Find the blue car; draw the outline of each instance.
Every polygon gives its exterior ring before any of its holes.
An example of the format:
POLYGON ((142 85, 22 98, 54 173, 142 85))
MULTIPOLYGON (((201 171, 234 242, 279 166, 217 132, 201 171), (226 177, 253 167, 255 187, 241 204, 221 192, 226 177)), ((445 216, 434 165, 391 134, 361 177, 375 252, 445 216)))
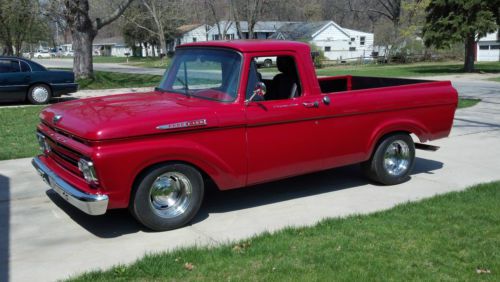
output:
POLYGON ((26 59, 14 57, 4 57, 0 56, 0 102, 9 101, 28 101, 33 104, 44 104, 49 102, 52 97, 59 97, 63 95, 78 91, 78 84, 75 82, 74 73, 69 71, 62 71, 48 70, 41 65, 32 61, 26 59))

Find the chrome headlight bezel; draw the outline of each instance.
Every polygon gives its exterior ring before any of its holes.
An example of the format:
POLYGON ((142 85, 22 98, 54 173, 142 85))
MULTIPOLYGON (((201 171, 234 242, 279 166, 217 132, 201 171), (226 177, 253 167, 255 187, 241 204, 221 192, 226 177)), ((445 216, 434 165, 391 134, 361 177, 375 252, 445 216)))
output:
POLYGON ((40 149, 44 155, 45 154, 50 153, 51 149, 47 141, 46 136, 39 132, 37 132, 37 138, 39 145, 40 149))
POLYGON ((93 185, 97 185, 99 183, 97 177, 95 169, 93 162, 83 158, 80 158, 78 162, 78 167, 79 169, 82 173, 86 182, 93 185))

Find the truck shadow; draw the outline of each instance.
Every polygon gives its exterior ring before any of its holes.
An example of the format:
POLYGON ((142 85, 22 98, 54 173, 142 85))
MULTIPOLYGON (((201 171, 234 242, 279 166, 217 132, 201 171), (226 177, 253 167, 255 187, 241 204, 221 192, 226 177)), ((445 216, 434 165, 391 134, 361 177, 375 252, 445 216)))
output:
MULTIPOLYGON (((362 175, 359 164, 325 171, 254 186, 243 189, 238 189, 227 191, 220 191, 214 188, 208 187, 203 204, 198 214, 190 224, 195 224, 208 218, 210 214, 236 211, 253 207, 271 204, 307 196, 316 195, 352 188, 371 183, 362 175)), ((127 210, 111 210, 101 216, 90 216, 83 213, 64 201, 54 191, 50 190, 46 194, 58 207, 64 211, 77 223, 91 233, 101 238, 112 238, 141 231, 146 232, 153 232, 137 222, 127 210)), ((412 175, 424 173, 430 173, 443 167, 443 163, 427 159, 417 158, 412 175)))
POLYGON ((10 242, 10 182, 9 178, 4 176, 0 174, 0 281, 9 281, 9 272, 10 242))

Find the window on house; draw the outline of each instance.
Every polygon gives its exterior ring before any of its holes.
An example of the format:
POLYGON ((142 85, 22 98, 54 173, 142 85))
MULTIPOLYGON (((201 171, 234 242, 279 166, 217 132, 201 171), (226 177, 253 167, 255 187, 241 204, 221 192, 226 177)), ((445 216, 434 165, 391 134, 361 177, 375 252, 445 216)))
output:
POLYGON ((349 47, 349 51, 356 51, 356 47, 349 47))
POLYGON ((490 50, 500 50, 500 45, 490 45, 490 50))
POLYGON ((324 49, 325 52, 330 52, 331 50, 331 46, 325 46, 324 49))
POLYGON ((219 35, 218 34, 214 34, 213 36, 212 34, 212 40, 219 40, 219 35))
POLYGON ((489 45, 480 45, 479 48, 481 50, 489 50, 489 45))
POLYGON ((365 41, 366 37, 365 36, 361 36, 363 37, 360 37, 360 45, 363 46, 365 45, 365 41))
POLYGON ((192 40, 192 42, 197 42, 197 38, 195 37, 193 37, 192 40))

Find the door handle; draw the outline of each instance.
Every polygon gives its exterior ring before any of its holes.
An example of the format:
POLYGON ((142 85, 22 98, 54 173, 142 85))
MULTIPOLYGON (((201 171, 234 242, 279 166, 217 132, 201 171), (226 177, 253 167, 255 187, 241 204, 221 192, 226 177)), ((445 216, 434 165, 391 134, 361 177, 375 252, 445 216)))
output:
POLYGON ((304 102, 303 105, 304 107, 309 108, 318 108, 319 106, 319 102, 317 101, 313 102, 304 102))

